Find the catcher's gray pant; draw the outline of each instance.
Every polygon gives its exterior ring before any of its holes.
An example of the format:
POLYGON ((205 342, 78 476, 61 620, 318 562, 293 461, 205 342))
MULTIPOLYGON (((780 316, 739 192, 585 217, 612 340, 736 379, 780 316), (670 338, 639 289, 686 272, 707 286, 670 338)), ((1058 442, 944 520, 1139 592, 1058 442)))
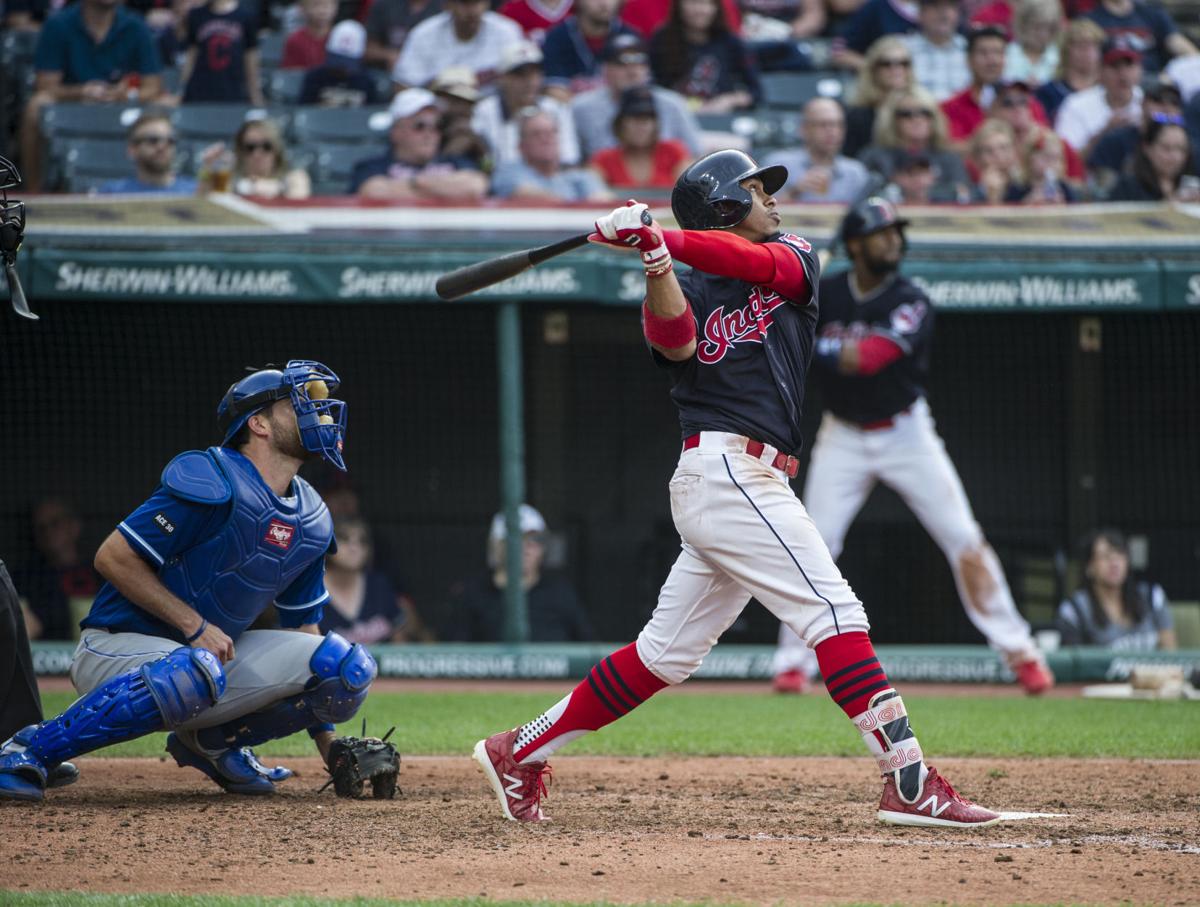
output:
MULTIPOLYGON (((180 726, 190 730, 212 727, 259 710, 279 700, 301 692, 312 676, 310 659, 325 637, 293 630, 249 630, 236 639, 234 658, 223 666, 227 682, 226 690, 216 705, 180 726)), ((111 633, 95 629, 85 629, 82 634, 70 670, 71 679, 79 695, 84 695, 112 678, 135 670, 179 648, 181 644, 173 640, 134 633, 111 633)))

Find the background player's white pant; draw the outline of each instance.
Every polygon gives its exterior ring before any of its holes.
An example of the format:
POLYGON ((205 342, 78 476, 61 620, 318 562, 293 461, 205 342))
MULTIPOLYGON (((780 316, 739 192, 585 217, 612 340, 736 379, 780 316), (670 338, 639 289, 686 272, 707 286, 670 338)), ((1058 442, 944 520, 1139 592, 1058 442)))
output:
POLYGON ((682 551, 661 590, 655 612, 637 640, 637 651, 645 666, 667 683, 678 683, 689 677, 753 596, 812 646, 838 632, 867 631, 868 623, 862 605, 838 570, 815 525, 781 471, 768 465, 777 451, 767 446, 761 462, 745 453, 747 438, 721 432, 702 432, 699 447, 684 451, 670 484, 672 515, 682 540, 682 551))
MULTIPOLYGON (((250 630, 242 634, 235 642, 235 658, 223 666, 227 681, 225 693, 216 705, 180 727, 191 730, 215 726, 258 710, 279 700, 301 692, 313 674, 308 662, 325 636, 286 630, 250 630)), ((179 648, 181 644, 169 639, 133 633, 111 633, 94 629, 84 629, 76 650, 70 671, 71 680, 80 695, 84 695, 113 677, 133 671, 179 648)))
MULTIPOLYGON (((907 412, 896 416, 892 428, 865 431, 826 412, 817 436, 806 481, 804 499, 813 520, 835 559, 840 555, 846 533, 877 481, 897 491, 946 556, 967 616, 991 644, 1012 663, 1035 657, 1037 650, 1028 625, 1017 610, 999 562, 975 520, 960 479, 945 450, 926 401, 920 398, 907 412)), ((775 663, 776 673, 794 667, 805 669, 815 660, 785 624, 781 628, 775 663)))

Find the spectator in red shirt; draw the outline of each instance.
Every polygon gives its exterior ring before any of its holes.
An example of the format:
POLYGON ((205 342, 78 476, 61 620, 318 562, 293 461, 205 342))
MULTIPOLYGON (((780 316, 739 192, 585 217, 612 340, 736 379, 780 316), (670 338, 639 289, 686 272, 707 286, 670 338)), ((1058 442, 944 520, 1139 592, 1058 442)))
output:
MULTIPOLYGON (((990 116, 1007 122, 1013 129, 1018 148, 1043 147, 1045 134, 1054 134, 1053 129, 1037 120, 1034 106, 1037 102, 1030 86, 1023 81, 1015 80, 1003 83, 997 87, 996 97, 989 111, 990 116)), ((1067 180, 1081 187, 1086 180, 1086 168, 1078 152, 1068 142, 1062 141, 1062 155, 1067 180)))
POLYGON ((543 43, 547 31, 566 19, 573 9, 573 0, 507 0, 498 9, 498 13, 512 19, 521 26, 526 37, 539 45, 543 43))
POLYGON ((312 69, 325 63, 325 48, 337 10, 337 0, 301 0, 301 8, 304 24, 287 36, 279 68, 312 69))
POLYGON ((669 190, 693 156, 685 144, 679 141, 660 139, 658 114, 652 91, 646 86, 637 86, 623 91, 612 127, 619 145, 598 151, 591 159, 590 166, 611 187, 642 187, 669 190))
MULTIPOLYGON (((961 148, 983 122, 997 95, 997 87, 1001 82, 1004 70, 1008 40, 1004 31, 994 26, 983 26, 972 31, 968 37, 968 64, 973 82, 967 88, 943 102, 941 106, 947 120, 951 142, 961 148)), ((1044 112, 1036 98, 1029 98, 1031 112, 1035 120, 1043 125, 1049 125, 1044 112)))

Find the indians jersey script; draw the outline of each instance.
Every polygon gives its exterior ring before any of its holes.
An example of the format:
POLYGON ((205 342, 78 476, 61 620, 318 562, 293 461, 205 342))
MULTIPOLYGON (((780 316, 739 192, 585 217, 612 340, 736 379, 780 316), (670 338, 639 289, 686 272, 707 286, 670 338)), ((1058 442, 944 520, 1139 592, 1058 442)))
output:
POLYGON ((671 395, 679 410, 683 438, 704 430, 729 432, 765 442, 787 453, 797 453, 802 445, 800 420, 805 378, 813 348, 818 305, 816 290, 820 267, 810 244, 800 237, 782 232, 767 241, 785 245, 800 259, 810 290, 804 299, 788 299, 768 287, 733 278, 712 275, 695 268, 679 276, 679 283, 697 321, 696 355, 683 362, 671 362, 655 352, 656 361, 670 370, 673 382, 671 395))
POLYGON ((881 336, 897 344, 904 355, 877 373, 869 376, 843 374, 819 358, 814 369, 825 407, 839 418, 861 424, 887 419, 905 410, 924 394, 924 387, 928 374, 934 323, 933 307, 925 294, 903 276, 897 275, 867 295, 858 297, 850 284, 850 275, 849 270, 820 281, 820 313, 817 328, 818 337, 837 337, 858 340, 871 336, 881 336))

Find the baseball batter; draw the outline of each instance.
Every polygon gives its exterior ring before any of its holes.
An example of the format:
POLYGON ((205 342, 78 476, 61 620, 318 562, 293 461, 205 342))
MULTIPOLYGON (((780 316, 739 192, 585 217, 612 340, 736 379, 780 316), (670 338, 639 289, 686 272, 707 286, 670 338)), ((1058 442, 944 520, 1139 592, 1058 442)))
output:
POLYGON ((687 680, 753 595, 814 648, 830 695, 859 729, 885 780, 877 818, 899 824, 977 827, 999 821, 1000 815, 963 800, 924 758, 900 698, 874 654, 864 608, 842 576, 788 480, 796 474, 803 390, 817 323, 817 260, 806 240, 781 231, 774 195, 787 180, 783 166, 761 168, 741 151, 722 151, 696 161, 680 177, 672 193, 672 210, 683 230, 663 231, 642 204, 631 203, 597 220, 593 242, 640 253, 647 277, 642 326, 656 363, 669 373, 682 429, 682 453, 669 487, 673 517, 683 548, 662 589, 654 614, 635 642, 609 655, 566 697, 524 726, 478 741, 474 753, 509 820, 541 821, 548 757, 565 743, 616 720, 665 687, 687 680), (694 267, 684 276, 673 272, 674 258, 694 267))
MULTIPOLYGON (((890 202, 874 197, 855 205, 843 220, 841 236, 853 269, 822 279, 813 374, 820 383, 826 410, 813 448, 804 493, 807 509, 835 561, 840 554, 848 528, 878 481, 897 491, 947 557, 967 616, 1007 662, 1026 691, 1037 695, 1055 682, 1031 636, 1030 627, 1017 610, 999 562, 975 520, 961 482, 938 434, 924 396, 934 327, 934 308, 925 293, 897 272, 906 250, 905 225, 890 202)), ((784 622, 774 663, 776 690, 799 693, 816 670, 816 660, 802 639, 784 622)))
POLYGON ((58 717, 23 728, 0 747, 0 798, 38 801, 64 759, 167 728, 167 750, 179 765, 196 768, 230 793, 268 794, 292 772, 263 766, 249 747, 307 729, 324 757, 333 738, 333 723, 350 719, 364 700, 377 668, 369 652, 333 633, 316 635, 325 600, 324 557, 333 544, 332 520, 320 496, 296 472, 305 461, 319 455, 341 470, 347 406, 328 395, 338 387, 338 376, 318 362, 294 359, 283 369, 261 369, 232 385, 217 408, 224 435, 221 446, 181 453, 168 464, 153 495, 118 525, 97 552, 96 567, 107 580, 86 619, 70 673, 80 697, 58 717), (278 609, 283 630, 246 630, 272 602, 278 609))

